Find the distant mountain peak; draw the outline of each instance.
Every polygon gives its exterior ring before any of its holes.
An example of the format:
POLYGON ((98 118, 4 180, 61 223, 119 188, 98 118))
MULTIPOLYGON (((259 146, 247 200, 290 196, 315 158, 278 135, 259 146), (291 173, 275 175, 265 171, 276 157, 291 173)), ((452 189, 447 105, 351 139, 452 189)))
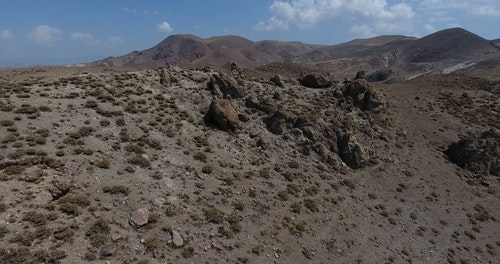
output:
POLYGON ((499 46, 481 37, 462 28, 457 27, 439 31, 421 38, 412 37, 401 35, 384 35, 363 39, 355 39, 348 42, 332 45, 318 45, 292 41, 286 42, 280 41, 266 40, 255 42, 240 36, 232 35, 203 38, 190 34, 179 34, 169 36, 153 47, 142 51, 135 51, 123 56, 107 58, 93 63, 93 65, 115 67, 133 67, 146 68, 170 65, 186 66, 200 64, 210 64, 218 66, 228 65, 228 62, 235 62, 242 68, 253 68, 275 62, 293 62, 331 72, 336 76, 351 75, 359 70, 371 72, 386 68, 390 68, 402 75, 416 75, 431 71, 436 71, 443 67, 450 67, 454 63, 469 61, 479 61, 486 57, 499 56, 499 46))

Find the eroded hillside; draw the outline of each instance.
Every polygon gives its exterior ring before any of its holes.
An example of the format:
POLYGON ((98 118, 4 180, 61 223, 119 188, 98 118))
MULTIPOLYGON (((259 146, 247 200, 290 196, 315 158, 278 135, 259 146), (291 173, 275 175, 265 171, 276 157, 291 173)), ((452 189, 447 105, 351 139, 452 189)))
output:
MULTIPOLYGON (((0 259, 6 263, 79 263, 83 262, 140 263, 402 263, 406 262, 459 263, 495 263, 500 250, 498 175, 475 175, 448 161, 444 151, 468 131, 480 131, 494 127, 498 118, 499 94, 462 82, 464 76, 443 79, 439 76, 393 84, 368 84, 362 75, 341 83, 313 76, 287 77, 262 74, 258 76, 235 69, 229 72, 208 67, 187 69, 173 68, 136 71, 68 67, 20 69, 0 72, 0 147, 0 182, 2 186, 0 205, 0 259), (305 86, 323 85, 327 88, 310 88, 305 86)), ((492 82, 485 80, 486 87, 495 87, 492 82)))

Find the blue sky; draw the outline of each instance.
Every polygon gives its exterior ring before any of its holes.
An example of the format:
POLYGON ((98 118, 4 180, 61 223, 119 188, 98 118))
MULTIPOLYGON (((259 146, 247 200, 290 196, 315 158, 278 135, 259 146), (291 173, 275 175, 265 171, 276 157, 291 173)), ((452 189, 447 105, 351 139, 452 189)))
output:
POLYGON ((336 44, 358 38, 364 38, 385 34, 394 34, 421 37, 442 29, 453 27, 462 27, 487 39, 500 39, 500 0, 415 0, 397 1, 375 0, 220 0, 162 0, 82 0, 78 1, 62 0, 0 0, 0 66, 22 66, 40 64, 65 64, 91 61, 109 56, 123 55, 134 50, 143 50, 151 47, 170 35, 188 33, 203 37, 226 35, 238 35, 256 41, 267 39, 289 41, 293 40, 318 44, 336 44))

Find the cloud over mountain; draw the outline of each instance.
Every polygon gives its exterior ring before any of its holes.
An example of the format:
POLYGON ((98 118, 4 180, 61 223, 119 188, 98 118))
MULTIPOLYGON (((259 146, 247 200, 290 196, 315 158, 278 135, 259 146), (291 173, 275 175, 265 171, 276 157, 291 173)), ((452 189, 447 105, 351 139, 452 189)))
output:
POLYGON ((165 21, 161 23, 156 26, 157 30, 161 32, 168 33, 173 31, 173 29, 168 22, 165 21))

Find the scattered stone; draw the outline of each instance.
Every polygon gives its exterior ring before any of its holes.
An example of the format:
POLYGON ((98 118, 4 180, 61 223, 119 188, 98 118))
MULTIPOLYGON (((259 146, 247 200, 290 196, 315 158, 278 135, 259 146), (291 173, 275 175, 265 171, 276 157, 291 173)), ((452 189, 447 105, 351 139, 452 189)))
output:
POLYGON ((143 226, 148 223, 149 215, 149 210, 146 208, 141 208, 131 213, 130 220, 131 221, 129 221, 131 225, 138 228, 143 226))
POLYGON ((57 199, 63 196, 69 192, 71 188, 72 184, 73 183, 69 180, 63 180, 61 181, 56 181, 51 184, 53 185, 49 187, 48 190, 52 195, 54 199, 57 199))
POLYGON ((117 233, 113 233, 111 236, 111 240, 114 241, 116 241, 122 239, 122 236, 121 235, 117 233))
POLYGON ((184 245, 184 241, 180 234, 174 230, 172 230, 170 231, 171 239, 172 243, 174 247, 179 248, 177 247, 182 247, 184 245))
POLYGON ((100 256, 106 257, 113 256, 116 250, 116 246, 112 243, 108 243, 110 244, 106 244, 100 247, 99 252, 100 256))
POLYGON ((231 130, 232 131, 236 131, 239 127, 239 119, 238 112, 235 106, 229 100, 225 99, 217 99, 212 101, 209 108, 209 112, 207 113, 206 120, 215 122, 222 130, 227 131, 231 130))

